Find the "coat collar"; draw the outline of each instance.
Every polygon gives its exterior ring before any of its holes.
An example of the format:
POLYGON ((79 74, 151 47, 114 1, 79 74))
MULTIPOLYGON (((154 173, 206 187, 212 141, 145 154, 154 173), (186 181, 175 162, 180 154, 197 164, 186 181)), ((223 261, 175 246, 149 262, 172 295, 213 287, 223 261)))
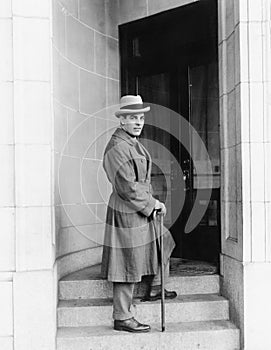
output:
POLYGON ((129 144, 133 146, 135 146, 138 141, 137 142, 137 138, 134 138, 132 137, 122 129, 119 126, 115 131, 113 135, 114 137, 119 138, 125 141, 129 144))

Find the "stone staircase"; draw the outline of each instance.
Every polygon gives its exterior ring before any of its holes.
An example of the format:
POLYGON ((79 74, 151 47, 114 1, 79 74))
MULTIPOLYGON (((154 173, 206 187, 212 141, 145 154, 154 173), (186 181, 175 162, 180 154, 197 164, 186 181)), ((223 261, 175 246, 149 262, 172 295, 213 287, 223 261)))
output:
POLYGON ((78 271, 63 278, 59 283, 57 350, 70 350, 123 349, 127 350, 141 349, 152 350, 156 349, 209 350, 239 350, 239 331, 229 319, 229 301, 220 295, 220 289, 219 274, 191 276, 180 274, 176 271, 170 276, 167 289, 176 290, 178 294, 177 298, 166 302, 166 331, 162 333, 160 329, 160 301, 152 302, 139 302, 146 289, 146 283, 141 283, 136 286, 134 302, 134 314, 139 321, 150 324, 152 329, 149 333, 136 334, 125 332, 114 331, 112 317, 112 284, 99 278, 100 265, 78 271))

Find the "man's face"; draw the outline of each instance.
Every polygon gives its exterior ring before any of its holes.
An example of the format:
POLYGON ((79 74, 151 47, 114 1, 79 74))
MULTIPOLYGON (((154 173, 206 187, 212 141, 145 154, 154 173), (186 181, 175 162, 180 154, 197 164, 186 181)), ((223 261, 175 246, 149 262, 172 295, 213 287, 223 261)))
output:
POLYGON ((121 118, 121 120, 123 129, 127 131, 130 134, 136 137, 140 135, 142 131, 144 124, 144 113, 136 113, 138 114, 133 114, 119 117, 121 118))

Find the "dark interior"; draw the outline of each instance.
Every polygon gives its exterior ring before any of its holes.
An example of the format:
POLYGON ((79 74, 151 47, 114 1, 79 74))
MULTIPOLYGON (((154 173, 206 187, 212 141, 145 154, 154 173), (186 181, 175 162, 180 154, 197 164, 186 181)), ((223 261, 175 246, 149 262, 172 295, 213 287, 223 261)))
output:
MULTIPOLYGON (((220 171, 218 73, 217 34, 217 0, 202 0, 197 2, 136 21, 119 26, 121 66, 121 95, 128 94, 140 94, 145 101, 165 106, 178 113, 191 123, 203 140, 208 151, 213 167, 213 175, 214 180, 211 199, 205 214, 198 226, 189 234, 184 233, 184 226, 194 204, 196 191, 201 191, 204 195, 204 185, 199 188, 197 178, 210 175, 206 174, 194 174, 194 161, 201 162, 204 169, 204 159, 201 159, 195 148, 189 153, 177 139, 161 130, 156 130, 151 126, 144 127, 143 138, 159 139, 179 161, 183 174, 179 174, 172 166, 169 176, 176 181, 184 184, 185 202, 182 212, 174 224, 168 223, 176 243, 176 247, 172 256, 188 259, 203 260, 219 264, 220 242, 220 171), (182 175, 185 181, 180 181, 182 175)), ((166 186, 158 164, 154 165, 152 181, 157 189, 157 193, 166 186)), ((174 211, 174 201, 178 200, 178 193, 174 185, 171 190, 171 210, 174 211)), ((149 149, 153 157, 159 159, 159 155, 155 155, 155 150, 149 149)), ((181 140, 183 130, 179 130, 181 140)), ((171 128, 178 128, 175 124, 171 128)))

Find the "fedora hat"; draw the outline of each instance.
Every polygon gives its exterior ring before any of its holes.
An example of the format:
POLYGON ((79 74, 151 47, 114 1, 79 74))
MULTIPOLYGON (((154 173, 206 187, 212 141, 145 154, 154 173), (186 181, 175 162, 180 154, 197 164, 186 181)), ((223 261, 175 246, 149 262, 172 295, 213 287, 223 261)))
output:
POLYGON ((140 95, 126 95, 121 97, 120 102, 120 106, 119 110, 115 112, 115 114, 118 118, 120 115, 140 113, 144 113, 150 111, 150 107, 148 106, 144 106, 142 99, 140 95))

